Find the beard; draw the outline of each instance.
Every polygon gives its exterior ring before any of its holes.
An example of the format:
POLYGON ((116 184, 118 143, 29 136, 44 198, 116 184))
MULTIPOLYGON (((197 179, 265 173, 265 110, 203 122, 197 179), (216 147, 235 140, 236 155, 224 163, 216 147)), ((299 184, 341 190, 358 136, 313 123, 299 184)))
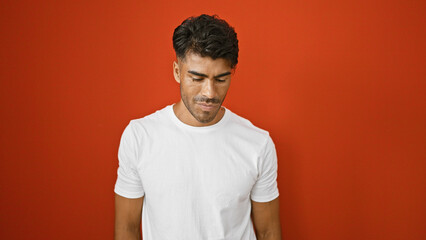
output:
POLYGON ((208 123, 214 120, 216 116, 220 109, 224 99, 221 100, 216 98, 211 98, 211 99, 201 96, 196 96, 191 99, 190 99, 183 93, 182 88, 180 88, 181 92, 181 98, 184 104, 187 109, 196 120, 201 123, 208 123), (204 111, 200 109, 197 107, 197 103, 208 103, 217 104, 217 108, 210 111, 204 111))

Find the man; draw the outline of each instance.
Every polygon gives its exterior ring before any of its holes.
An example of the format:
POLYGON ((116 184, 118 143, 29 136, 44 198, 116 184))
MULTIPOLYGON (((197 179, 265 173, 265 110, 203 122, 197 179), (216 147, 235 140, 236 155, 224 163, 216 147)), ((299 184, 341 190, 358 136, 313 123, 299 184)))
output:
POLYGON ((119 161, 118 175, 115 187, 115 240, 140 239, 140 227, 142 221, 143 240, 245 240, 262 239, 277 240, 281 238, 277 181, 277 161, 274 143, 267 132, 256 127, 247 120, 237 115, 222 105, 229 87, 232 74, 238 61, 238 40, 234 29, 216 16, 201 15, 187 19, 174 30, 173 45, 178 60, 173 63, 174 79, 180 84, 181 100, 143 118, 132 120, 123 132, 118 153, 119 161))

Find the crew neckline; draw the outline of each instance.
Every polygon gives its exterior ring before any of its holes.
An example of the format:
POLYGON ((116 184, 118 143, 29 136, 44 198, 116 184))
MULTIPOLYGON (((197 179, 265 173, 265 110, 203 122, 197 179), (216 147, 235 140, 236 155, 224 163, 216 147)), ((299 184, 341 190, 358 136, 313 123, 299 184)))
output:
POLYGON ((189 125, 183 122, 176 116, 174 112, 173 107, 175 104, 170 104, 172 105, 167 106, 169 114, 170 115, 173 122, 179 126, 183 128, 187 129, 191 131, 202 132, 214 130, 219 128, 224 125, 227 120, 228 120, 230 113, 230 112, 226 107, 222 106, 225 110, 225 112, 221 119, 216 123, 212 125, 206 126, 202 126, 198 127, 189 125))

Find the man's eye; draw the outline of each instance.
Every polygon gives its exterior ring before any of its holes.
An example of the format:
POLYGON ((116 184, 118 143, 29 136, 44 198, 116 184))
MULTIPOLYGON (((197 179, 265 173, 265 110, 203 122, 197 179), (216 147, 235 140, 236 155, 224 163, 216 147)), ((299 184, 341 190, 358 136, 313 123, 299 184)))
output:
POLYGON ((195 81, 200 81, 204 79, 201 78, 191 78, 195 81))
POLYGON ((218 82, 225 82, 226 80, 221 79, 217 79, 218 82))

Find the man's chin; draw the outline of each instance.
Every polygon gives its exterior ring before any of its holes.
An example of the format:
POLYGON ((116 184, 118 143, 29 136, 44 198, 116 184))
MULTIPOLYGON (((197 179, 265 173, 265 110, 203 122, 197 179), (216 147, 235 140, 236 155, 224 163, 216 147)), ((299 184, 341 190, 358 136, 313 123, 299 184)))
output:
POLYGON ((204 114, 200 115, 202 116, 198 115, 196 119, 196 120, 200 122, 201 123, 209 123, 215 119, 216 115, 212 116, 211 117, 212 113, 208 112, 207 111, 207 116, 204 114))
POLYGON ((196 120, 202 123, 209 123, 215 119, 218 112, 217 110, 211 111, 205 111, 199 110, 196 115, 196 120))

